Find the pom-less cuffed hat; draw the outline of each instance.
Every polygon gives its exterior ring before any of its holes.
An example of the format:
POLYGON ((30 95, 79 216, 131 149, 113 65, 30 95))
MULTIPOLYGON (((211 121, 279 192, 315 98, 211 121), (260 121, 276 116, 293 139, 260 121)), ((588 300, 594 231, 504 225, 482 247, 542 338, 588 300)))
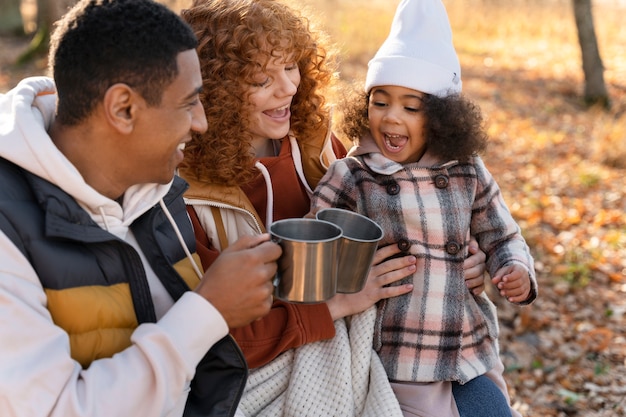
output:
POLYGON ((445 7, 440 0, 402 0, 396 11, 389 35, 368 65, 365 88, 368 93, 372 87, 387 85, 401 86, 441 97, 460 93, 462 88, 460 64, 452 40, 452 33, 445 7))

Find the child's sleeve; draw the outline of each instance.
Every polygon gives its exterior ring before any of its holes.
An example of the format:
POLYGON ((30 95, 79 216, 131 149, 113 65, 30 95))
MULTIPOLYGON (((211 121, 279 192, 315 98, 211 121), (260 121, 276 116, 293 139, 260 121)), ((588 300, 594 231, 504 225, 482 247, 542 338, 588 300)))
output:
POLYGON ((352 159, 348 157, 334 162, 320 181, 314 191, 311 201, 311 213, 315 213, 321 209, 331 207, 342 208, 354 211, 356 208, 356 189, 350 169, 349 160, 352 159))
POLYGON ((498 185, 479 157, 474 158, 477 178, 477 185, 476 196, 472 210, 471 233, 478 241, 480 247, 487 255, 486 263, 488 272, 493 276, 498 269, 510 263, 518 263, 522 265, 528 270, 531 282, 531 292, 529 298, 520 304, 531 304, 537 296, 538 292, 534 263, 530 250, 522 234, 519 226, 513 217, 504 200, 498 185))

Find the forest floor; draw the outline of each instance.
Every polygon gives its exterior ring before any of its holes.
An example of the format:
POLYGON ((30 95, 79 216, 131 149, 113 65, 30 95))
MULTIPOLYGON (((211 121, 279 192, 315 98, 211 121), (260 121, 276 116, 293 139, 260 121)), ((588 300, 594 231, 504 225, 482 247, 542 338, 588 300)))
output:
MULTIPOLYGON (((563 16, 554 17, 550 24, 541 24, 541 30, 525 31, 529 38, 510 38, 517 27, 506 29, 492 23, 500 20, 484 17, 494 34, 465 23, 457 0, 449 10, 463 71, 464 93, 478 103, 486 116, 492 141, 483 158, 500 186, 511 211, 519 223, 535 257, 540 296, 533 305, 523 307, 513 306, 492 296, 498 307, 501 329, 501 350, 506 369, 505 373, 514 407, 527 417, 603 417, 626 416, 626 180, 626 66, 623 48, 626 43, 626 33, 616 12, 603 10, 603 25, 612 18, 619 20, 609 43, 607 34, 600 33, 606 66, 605 78, 612 105, 609 110, 585 108, 581 99, 583 82, 575 35, 571 27, 563 32, 563 16), (475 43, 464 43, 463 38, 475 38, 475 43)), ((24 39, 0 36, 0 93, 5 92, 24 76, 45 74, 46 58, 40 58, 19 69, 9 65, 29 43, 24 39)), ((367 59, 357 58, 343 62, 342 78, 346 81, 362 76, 367 59)), ((353 8, 351 18, 362 9, 353 8)), ((383 26, 387 31, 389 19, 383 26)))

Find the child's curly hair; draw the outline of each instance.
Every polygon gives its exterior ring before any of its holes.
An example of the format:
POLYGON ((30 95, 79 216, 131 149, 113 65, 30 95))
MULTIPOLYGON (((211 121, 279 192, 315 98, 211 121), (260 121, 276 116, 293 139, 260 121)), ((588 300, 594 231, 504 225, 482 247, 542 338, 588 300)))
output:
POLYGON ((238 185, 247 182, 258 173, 254 167, 255 160, 251 147, 248 114, 250 105, 247 94, 249 86, 254 83, 253 75, 277 57, 293 58, 298 65, 301 75, 301 80, 291 106, 291 129, 299 141, 313 140, 327 133, 330 115, 322 91, 330 84, 333 75, 327 50, 322 44, 322 34, 311 31, 309 21, 284 4, 274 0, 194 0, 191 9, 181 11, 182 18, 190 24, 199 41, 198 52, 203 80, 203 92, 201 99, 208 121, 208 131, 202 135, 194 134, 191 142, 185 147, 185 158, 182 165, 200 180, 225 185, 238 185), (259 62, 259 56, 264 57, 264 62, 259 62))
MULTIPOLYGON (((451 95, 443 98, 433 95, 425 94, 422 99, 425 116, 425 126, 428 150, 441 159, 466 161, 471 157, 484 151, 488 141, 488 136, 484 127, 483 118, 479 106, 461 94, 451 95)), ((340 124, 340 129, 352 142, 368 133, 370 129, 368 115, 369 93, 353 90, 343 94, 347 98, 339 109, 342 116, 340 124)))

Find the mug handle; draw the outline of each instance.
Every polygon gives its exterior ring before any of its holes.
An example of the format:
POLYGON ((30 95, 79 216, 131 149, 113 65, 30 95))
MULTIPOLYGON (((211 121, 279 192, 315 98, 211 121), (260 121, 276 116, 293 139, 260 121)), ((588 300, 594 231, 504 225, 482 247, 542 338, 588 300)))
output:
MULTIPOLYGON (((278 270, 272 282, 272 285, 277 289, 280 281, 280 278, 278 272, 278 270)), ((280 245, 282 241, 282 239, 277 237, 271 236, 271 240, 272 242, 280 245)))

